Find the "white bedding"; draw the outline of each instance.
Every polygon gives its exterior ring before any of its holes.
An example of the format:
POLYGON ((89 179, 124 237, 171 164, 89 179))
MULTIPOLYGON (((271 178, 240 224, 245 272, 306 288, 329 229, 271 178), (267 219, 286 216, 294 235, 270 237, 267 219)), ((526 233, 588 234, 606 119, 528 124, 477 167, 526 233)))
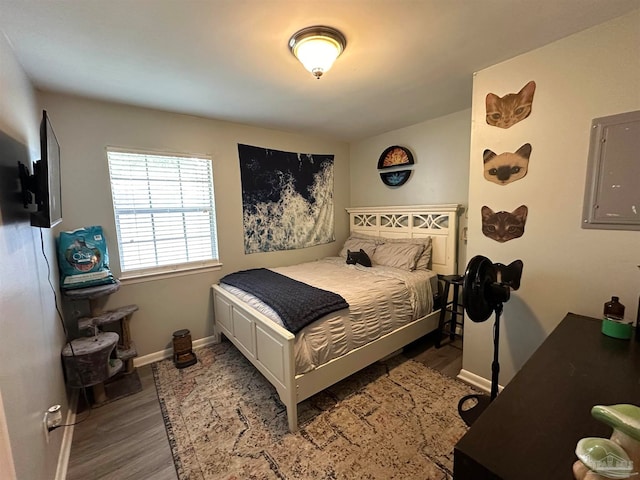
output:
MULTIPOLYGON (((431 312, 433 308, 433 295, 432 286, 437 275, 429 270, 408 271, 384 266, 364 267, 360 265, 347 265, 343 257, 329 257, 313 262, 276 268, 272 270, 313 286, 338 293, 349 303, 350 308, 329 314, 307 326, 297 334, 295 343, 296 373, 301 374, 382 336, 431 312)), ((278 324, 283 325, 277 314, 257 298, 237 288, 222 284, 222 288, 237 296, 278 324)))

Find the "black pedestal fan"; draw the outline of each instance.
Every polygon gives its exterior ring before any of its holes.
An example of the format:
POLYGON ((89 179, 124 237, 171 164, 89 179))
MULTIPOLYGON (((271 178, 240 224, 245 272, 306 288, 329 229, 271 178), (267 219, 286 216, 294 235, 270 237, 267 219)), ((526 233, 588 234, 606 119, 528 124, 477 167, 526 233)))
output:
POLYGON ((485 322, 495 311, 495 317, 493 341, 494 353, 491 369, 492 373, 490 396, 475 394, 465 396, 458 402, 458 413, 469 427, 496 397, 498 392, 499 364, 499 336, 500 318, 504 302, 508 301, 510 297, 510 290, 519 288, 522 266, 522 261, 517 260, 508 266, 493 263, 486 257, 479 255, 471 259, 466 270, 463 285, 463 304, 469 319, 475 322, 485 322), (475 402, 473 406, 465 409, 463 404, 475 402))

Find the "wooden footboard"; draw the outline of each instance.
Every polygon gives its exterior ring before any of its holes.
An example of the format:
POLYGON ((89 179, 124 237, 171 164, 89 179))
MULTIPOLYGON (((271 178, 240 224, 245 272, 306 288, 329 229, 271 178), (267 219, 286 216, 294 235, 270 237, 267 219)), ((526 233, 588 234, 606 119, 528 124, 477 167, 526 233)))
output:
POLYGON ((434 330, 438 324, 439 310, 398 329, 304 374, 295 375, 294 335, 242 301, 217 285, 212 285, 215 312, 214 333, 218 340, 223 333, 267 379, 276 389, 281 400, 286 407, 289 428, 291 432, 297 431, 297 404, 376 361, 381 359, 417 339, 434 330))
POLYGON ((215 317, 214 324, 214 335, 219 342, 221 333, 225 335, 266 378, 276 389, 281 400, 286 405, 289 428, 293 433, 297 428, 297 405, 295 379, 295 359, 294 348, 295 336, 290 332, 221 288, 217 285, 212 285, 215 317))

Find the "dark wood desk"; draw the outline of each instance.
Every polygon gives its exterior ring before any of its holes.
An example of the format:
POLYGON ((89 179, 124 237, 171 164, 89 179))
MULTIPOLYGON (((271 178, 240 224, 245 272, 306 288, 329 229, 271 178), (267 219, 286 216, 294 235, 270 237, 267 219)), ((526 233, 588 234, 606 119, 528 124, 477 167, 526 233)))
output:
POLYGON ((592 406, 625 403, 640 404, 640 343, 633 340, 620 340, 602 335, 600 320, 569 313, 536 351, 512 380, 457 444, 454 451, 454 480, 486 480, 490 479, 513 480, 571 480, 576 444, 583 437, 610 437, 611 428, 592 418, 590 412, 592 406))

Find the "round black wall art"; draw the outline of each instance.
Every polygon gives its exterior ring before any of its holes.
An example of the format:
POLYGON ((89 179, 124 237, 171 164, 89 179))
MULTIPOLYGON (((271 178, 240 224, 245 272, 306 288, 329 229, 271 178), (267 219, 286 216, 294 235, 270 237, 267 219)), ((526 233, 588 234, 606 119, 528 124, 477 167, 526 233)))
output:
POLYGON ((384 184, 391 187, 398 187, 407 182, 413 170, 405 168, 414 164, 414 159, 410 150, 405 147, 395 145, 387 148, 383 151, 378 161, 378 170, 385 170, 380 172, 381 179, 384 184), (403 169, 398 169, 403 167, 403 169))

